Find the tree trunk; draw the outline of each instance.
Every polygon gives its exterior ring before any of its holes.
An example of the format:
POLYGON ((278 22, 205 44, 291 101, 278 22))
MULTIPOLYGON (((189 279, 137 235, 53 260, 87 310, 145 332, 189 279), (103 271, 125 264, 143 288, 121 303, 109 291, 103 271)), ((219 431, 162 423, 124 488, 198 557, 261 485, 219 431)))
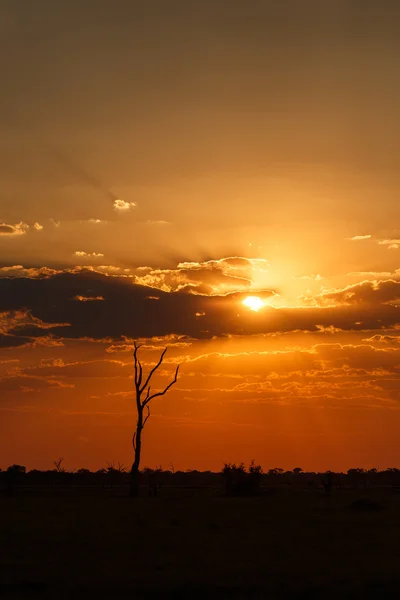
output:
POLYGON ((139 495, 140 464, 141 452, 141 435, 143 427, 143 411, 140 411, 137 424, 136 433, 133 443, 134 451, 134 461, 132 465, 131 471, 130 484, 130 497, 138 497, 139 495))
POLYGON ((139 474, 140 476, 139 469, 136 467, 135 463, 133 463, 130 475, 130 497, 138 497, 139 495, 139 474))

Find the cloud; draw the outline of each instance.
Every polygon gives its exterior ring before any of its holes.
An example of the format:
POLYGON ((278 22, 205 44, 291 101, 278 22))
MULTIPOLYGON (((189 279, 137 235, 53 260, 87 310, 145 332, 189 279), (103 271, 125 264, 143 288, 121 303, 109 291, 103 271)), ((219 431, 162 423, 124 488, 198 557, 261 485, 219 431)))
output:
POLYGON ((37 222, 36 221, 33 225, 33 227, 36 231, 40 231, 43 230, 44 227, 42 225, 37 222))
POLYGON ((369 234, 365 235, 356 235, 352 237, 346 238, 347 240, 354 241, 360 241, 364 240, 371 239, 372 236, 369 234))
POLYGON ((31 329, 35 328, 43 330, 52 329, 58 327, 64 327, 69 325, 66 323, 45 323, 40 319, 31 314, 30 310, 24 309, 17 309, 19 310, 4 311, 0 313, 0 332, 7 333, 23 330, 31 329))
POLYGON ((168 221, 162 220, 147 220, 146 223, 147 225, 154 226, 159 226, 168 225, 172 224, 168 221))
POLYGON ((365 281, 351 285, 339 290, 328 290, 316 296, 315 299, 317 305, 324 306, 333 305, 370 304, 386 304, 400 300, 400 281, 390 279, 383 281, 365 281))
POLYGON ((9 237, 13 237, 20 236, 26 234, 27 230, 29 229, 29 225, 23 222, 20 222, 13 225, 2 222, 0 225, 0 236, 9 237))
POLYGON ((248 381, 281 381, 300 380, 302 376, 314 381, 317 378, 328 380, 346 378, 376 377, 392 375, 397 378, 399 371, 398 363, 400 356, 400 348, 395 348, 382 350, 366 344, 337 344, 317 344, 309 348, 292 348, 276 351, 267 350, 259 352, 255 351, 225 353, 219 352, 212 352, 194 357, 188 355, 177 359, 183 364, 182 369, 183 377, 189 368, 194 370, 194 373, 218 373, 221 378, 237 374, 246 377, 248 381))
POLYGON ((267 261, 235 256, 201 262, 182 262, 174 269, 154 269, 147 267, 133 269, 133 273, 127 273, 119 267, 101 265, 97 267, 77 267, 56 271, 40 268, 31 270, 17 265, 0 269, 0 312, 14 311, 28 312, 39 322, 54 328, 50 337, 44 326, 35 325, 31 320, 20 327, 3 329, 3 345, 22 345, 46 338, 41 344, 54 344, 57 339, 61 344, 64 337, 75 338, 122 340, 124 336, 133 339, 176 334, 196 339, 263 334, 276 336, 298 331, 320 334, 335 334, 341 331, 369 331, 395 327, 399 320, 400 281, 395 279, 364 281, 338 289, 324 290, 313 297, 303 299, 303 307, 275 307, 269 301, 277 294, 272 290, 257 290, 251 278, 260 270, 268 267, 267 261), (250 293, 266 300, 264 309, 253 316, 243 307, 242 301, 250 293))
POLYGON ((0 332, 0 348, 6 348, 21 347, 26 346, 31 344, 32 342, 31 338, 22 336, 16 336, 12 335, 4 334, 0 332))
MULTIPOLYGON (((229 344, 230 351, 226 353, 227 344, 219 342, 219 352, 213 342, 190 345, 177 336, 171 336, 172 342, 177 341, 177 348, 168 353, 164 371, 159 374, 168 378, 175 363, 181 363, 181 376, 170 400, 177 408, 184 397, 189 404, 210 402, 210 410, 218 403, 220 411, 223 404, 228 405, 233 417, 237 406, 252 403, 256 412, 256 406, 264 403, 282 405, 327 407, 338 409, 382 407, 395 408, 398 404, 400 385, 400 346, 388 340, 382 341, 379 333, 378 340, 373 335, 359 343, 319 343, 306 347, 266 348, 265 338, 259 350, 243 350, 244 345, 229 344)), ((0 382, 0 389, 23 392, 55 389, 61 386, 66 389, 73 384, 77 387, 71 394, 80 396, 83 391, 86 397, 89 387, 96 398, 111 396, 129 398, 132 394, 132 357, 126 356, 125 360, 73 360, 58 356, 40 358, 38 365, 8 365, 9 370, 0 382)), ((161 345, 167 345, 166 339, 156 338, 149 343, 142 348, 147 369, 159 352, 158 340, 161 345)), ((112 344, 107 350, 109 359, 114 357, 116 352, 129 353, 132 349, 131 341, 126 339, 120 344, 112 344)), ((257 339, 253 345, 246 341, 246 348, 256 347, 257 339)))
POLYGON ((75 251, 74 254, 75 256, 82 257, 96 257, 94 258, 100 257, 104 257, 104 254, 100 253, 92 252, 93 253, 88 253, 84 251, 75 251))
POLYGON ((68 384, 56 379, 49 377, 48 378, 39 376, 25 374, 16 372, 15 374, 7 375, 0 378, 0 391, 9 392, 37 392, 47 390, 49 389, 54 390, 62 388, 69 388, 74 387, 73 384, 68 384))
POLYGON ((396 277, 400 275, 400 269, 398 269, 394 272, 386 271, 364 271, 350 272, 346 274, 347 276, 362 277, 372 277, 375 279, 384 279, 389 278, 396 277))
POLYGON ((332 325, 328 326, 318 325, 317 323, 316 327, 318 333, 325 334, 334 334, 338 333, 343 332, 343 330, 339 328, 332 325))
POLYGON ((133 351, 131 350, 135 349, 133 344, 120 344, 116 345, 114 344, 110 346, 106 349, 107 354, 108 353, 127 352, 133 351))
POLYGON ((379 240, 378 243, 380 245, 384 245, 388 247, 388 249, 399 249, 400 247, 400 239, 387 239, 383 240, 379 240))
POLYGON ((19 278, 24 277, 33 278, 48 277, 62 272, 61 270, 53 269, 46 267, 30 268, 26 268, 21 265, 11 265, 9 266, 0 267, 0 277, 14 277, 19 278))
POLYGON ((400 345, 400 336, 384 335, 380 334, 376 334, 368 338, 363 339, 362 341, 367 343, 374 344, 382 344, 392 346, 396 346, 400 345))
POLYGON ((40 366, 43 367, 47 367, 51 366, 56 367, 63 367, 65 364, 63 360, 64 359, 56 358, 58 359, 52 358, 42 358, 40 362, 40 366))
POLYGON ((54 227, 59 228, 60 228, 61 224, 61 221, 53 219, 52 217, 50 220, 50 221, 53 225, 54 227))
MULTIPOLYGON (((121 271, 121 267, 119 267, 111 265, 100 265, 96 268, 103 270, 101 271, 117 272, 121 271)), ((129 270, 130 269, 126 270, 129 271, 129 270)))
POLYGON ((175 269, 154 269, 150 267, 142 267, 136 270, 134 281, 140 285, 145 285, 165 291, 181 291, 186 290, 191 293, 210 295, 224 294, 252 289, 255 277, 261 272, 266 272, 269 265, 268 260, 235 256, 201 262, 180 262, 175 269))
POLYGON ((96 225, 103 224, 107 224, 108 222, 108 221, 95 218, 91 218, 87 220, 88 223, 93 224, 98 224, 96 225))
POLYGON ((134 202, 128 202, 121 199, 115 199, 113 205, 114 209, 120 211, 127 211, 134 207, 136 207, 136 203, 134 202))
POLYGON ((31 338, 32 342, 31 341, 31 346, 34 347, 42 346, 47 347, 59 347, 64 346, 64 342, 59 338, 57 338, 53 335, 49 335, 47 336, 39 337, 35 338, 35 337, 31 338))
POLYGON ((294 276, 293 279, 306 280, 320 281, 324 279, 320 274, 316 274, 314 275, 308 275, 298 276, 294 276))
POLYGON ((20 372, 26 375, 39 377, 56 378, 128 378, 132 371, 132 366, 130 362, 126 363, 116 360, 106 360, 78 361, 67 363, 62 360, 51 360, 40 361, 39 365, 23 369, 15 368, 14 373, 20 372))
POLYGON ((9 347, 13 347, 35 345, 49 346, 62 345, 62 342, 55 339, 49 334, 49 330, 52 329, 68 327, 69 323, 46 323, 33 315, 29 310, 23 308, 16 310, 4 311, 0 312, 0 347, 4 348, 9 347))
MULTIPOLYGON (((400 296, 400 282, 391 280, 376 282, 364 282, 339 290, 331 290, 315 297, 315 305, 299 308, 280 308, 268 307, 256 314, 251 314, 240 304, 247 291, 212 296, 189 293, 187 288, 179 291, 167 292, 157 289, 158 301, 149 301, 149 287, 137 284, 131 278, 120 275, 101 274, 93 270, 81 269, 38 278, 16 278, 0 277, 0 311, 9 312, 19 308, 25 316, 27 310, 32 317, 24 317, 20 327, 8 326, 3 334, 35 338, 44 337, 48 327, 59 337, 122 340, 125 336, 133 339, 176 334, 198 339, 207 339, 231 335, 278 334, 296 331, 317 332, 339 329, 346 331, 366 331, 392 327, 400 322, 400 312, 395 303, 400 296), (103 301, 76 301, 77 296, 94 298, 101 297, 103 301)), ((256 294, 272 298, 273 292, 266 290, 256 294)))
POLYGON ((104 301, 104 297, 100 296, 94 296, 96 297, 91 296, 87 296, 77 295, 74 299, 82 302, 97 301, 104 301))

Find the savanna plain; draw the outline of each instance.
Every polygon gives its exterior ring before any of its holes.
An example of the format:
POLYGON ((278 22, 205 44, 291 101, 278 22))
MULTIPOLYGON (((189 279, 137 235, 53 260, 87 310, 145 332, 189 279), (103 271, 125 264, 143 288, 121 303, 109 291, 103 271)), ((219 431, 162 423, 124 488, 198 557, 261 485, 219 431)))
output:
POLYGON ((275 488, 266 490, 257 498, 231 498, 222 496, 217 489, 162 490, 160 497, 129 499, 123 490, 81 491, 66 493, 55 490, 26 490, 11 497, 5 495, 0 498, 0 596, 6 598, 357 598, 395 598, 400 585, 399 560, 400 495, 393 489, 335 490, 329 495, 320 490, 275 488))

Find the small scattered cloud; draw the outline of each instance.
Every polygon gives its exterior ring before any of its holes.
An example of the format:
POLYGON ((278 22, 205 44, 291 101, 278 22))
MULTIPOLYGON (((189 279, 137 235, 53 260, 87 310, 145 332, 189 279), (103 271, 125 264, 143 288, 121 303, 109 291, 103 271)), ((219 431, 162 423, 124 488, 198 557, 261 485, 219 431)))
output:
POLYGON ((107 354, 108 353, 125 352, 131 351, 135 348, 133 344, 114 344, 110 346, 106 349, 107 354))
POLYGON ((100 265, 96 268, 103 270, 101 271, 117 272, 121 271, 121 267, 119 267, 111 265, 100 265))
POLYGON ((330 334, 334 334, 339 333, 343 331, 341 328, 336 327, 332 325, 326 326, 316 324, 317 333, 330 334))
POLYGON ((44 377, 28 375, 21 372, 15 372, 15 374, 8 375, 0 378, 0 390, 4 392, 40 392, 46 390, 53 390, 67 388, 73 388, 74 384, 67 383, 50 377, 44 377))
POLYGON ((40 361, 40 367, 61 367, 65 366, 64 360, 60 358, 42 358, 40 361))
POLYGON ((113 205, 114 209, 120 211, 127 211, 134 207, 136 207, 136 203, 134 202, 128 202, 121 199, 115 199, 113 205))
POLYGON ((8 266, 0 267, 0 275, 3 275, 8 276, 15 273, 18 273, 25 268, 21 265, 12 265, 8 266))
POLYGON ((100 253, 92 252, 93 253, 88 253, 84 251, 75 251, 74 254, 75 256, 82 257, 96 257, 94 258, 104 257, 104 254, 100 253))
POLYGON ((0 267, 0 276, 8 277, 12 277, 37 278, 46 278, 57 274, 62 272, 62 271, 45 267, 40 267, 26 268, 21 265, 12 265, 8 266, 0 267))
MULTIPOLYGON (((18 236, 25 235, 30 228, 29 224, 21 221, 21 222, 14 224, 9 224, 4 222, 0 223, 0 236, 10 237, 14 237, 18 236)), ((44 227, 40 223, 36 222, 30 227, 36 231, 41 231, 44 227)))
POLYGON ((61 226, 61 222, 58 220, 56 220, 52 218, 51 217, 50 221, 54 227, 59 228, 61 226))
POLYGON ((96 224, 98 225, 102 224, 106 224, 108 222, 105 220, 93 218, 91 218, 86 221, 91 224, 96 224))
POLYGON ((102 296, 86 296, 78 295, 74 297, 74 300, 81 301, 81 302, 98 301, 104 301, 104 297, 102 296))
POLYGON ((372 277, 376 279, 391 278, 397 276, 400 272, 400 268, 393 273, 388 271, 380 271, 382 272, 374 271, 364 271, 350 272, 345 275, 349 276, 366 278, 364 277, 372 277))
POLYGON ((164 220, 147 220, 146 223, 147 225, 154 226, 159 226, 168 225, 172 224, 168 221, 164 220))
POLYGON ((347 240, 354 241, 360 241, 364 240, 371 239, 371 234, 366 234, 368 235, 356 235, 352 237, 346 238, 347 240))
POLYGON ((55 346, 64 345, 61 341, 54 338, 51 333, 49 336, 48 330, 55 328, 59 328, 70 327, 69 323, 46 323, 26 309, 17 309, 19 310, 0 311, 0 348, 15 347, 33 347, 38 345, 45 346, 55 346))
POLYGON ((58 322, 48 323, 39 318, 34 316, 28 309, 16 309, 14 310, 0 311, 0 333, 12 334, 23 331, 25 335, 29 335, 34 330, 48 330, 50 329, 69 326, 69 323, 63 322, 58 322))
POLYGON ((361 341, 372 344, 374 343, 387 345, 392 346, 400 345, 400 336, 384 335, 380 334, 376 334, 371 337, 367 338, 365 338, 361 341))
POLYGON ((311 274, 313 275, 294 276, 293 279, 303 280, 322 281, 324 278, 319 274, 311 274))
POLYGON ((8 224, 3 221, 0 225, 0 236, 9 237, 14 237, 26 234, 27 230, 29 229, 29 225, 23 222, 21 222, 14 224, 8 224))
MULTIPOLYGON (((91 378, 101 378, 105 377, 118 378, 124 377, 131 371, 131 365, 122 361, 113 359, 101 360, 97 360, 66 362, 57 359, 53 360, 51 359, 46 359, 35 365, 29 366, 18 371, 30 376, 41 377, 45 377, 49 379, 84 377, 91 378)), ((12 371, 16 373, 18 366, 12 371)))
POLYGON ((378 243, 379 245, 383 245, 388 247, 389 250, 395 249, 399 249, 400 247, 400 239, 386 239, 384 240, 379 240, 378 243))

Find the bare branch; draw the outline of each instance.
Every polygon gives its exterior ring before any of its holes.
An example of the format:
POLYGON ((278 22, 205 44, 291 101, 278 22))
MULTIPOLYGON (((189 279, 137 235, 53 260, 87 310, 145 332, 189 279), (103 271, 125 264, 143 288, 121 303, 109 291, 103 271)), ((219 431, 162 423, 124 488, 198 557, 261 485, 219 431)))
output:
POLYGON ((133 351, 135 370, 135 384, 139 383, 138 382, 138 367, 140 372, 141 370, 141 366, 140 362, 137 357, 137 353, 140 348, 141 348, 143 344, 138 344, 134 341, 134 353, 133 351))
POLYGON ((166 387, 163 391, 150 395, 143 401, 142 406, 147 406, 150 401, 156 397, 162 396, 166 394, 169 389, 177 382, 177 380, 179 369, 179 364, 176 369, 174 378, 166 387))
POLYGON ((137 362, 138 364, 137 353, 137 349, 135 345, 135 349, 133 353, 134 361, 134 379, 136 390, 138 387, 137 383, 138 375, 138 367, 137 362))
POLYGON ((148 405, 146 406, 147 410, 148 413, 143 422, 142 428, 144 428, 145 425, 150 416, 151 412, 150 414, 150 408, 148 405))
POLYGON ((142 366, 140 361, 138 361, 139 371, 138 380, 137 384, 139 389, 142 382, 143 371, 142 366))
POLYGON ((136 393, 136 399, 137 409, 139 413, 141 406, 140 397, 141 393, 140 389, 140 385, 142 378, 142 367, 140 362, 137 356, 137 353, 141 345, 134 343, 134 350, 133 354, 134 360, 134 381, 136 393))
POLYGON ((136 431, 133 435, 132 443, 133 445, 134 451, 136 451, 136 431))
POLYGON ((167 352, 167 348, 165 348, 161 354, 161 355, 158 362, 155 367, 151 370, 144 384, 140 389, 140 393, 141 393, 145 390, 149 383, 153 375, 161 365, 166 352, 167 352))
POLYGON ((146 396, 142 404, 142 408, 143 407, 145 406, 148 399, 149 399, 151 388, 151 386, 149 385, 146 392, 146 396))

